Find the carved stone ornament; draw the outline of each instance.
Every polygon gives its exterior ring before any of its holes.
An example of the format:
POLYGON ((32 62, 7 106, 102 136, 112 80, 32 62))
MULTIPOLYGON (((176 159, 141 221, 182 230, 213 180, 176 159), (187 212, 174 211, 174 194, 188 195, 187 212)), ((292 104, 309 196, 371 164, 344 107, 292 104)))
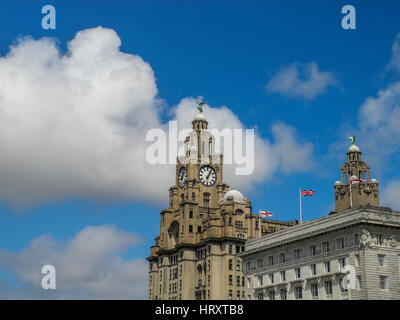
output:
POLYGON ((360 244, 365 247, 371 247, 372 243, 372 239, 369 231, 365 230, 363 230, 361 231, 360 240, 360 244))

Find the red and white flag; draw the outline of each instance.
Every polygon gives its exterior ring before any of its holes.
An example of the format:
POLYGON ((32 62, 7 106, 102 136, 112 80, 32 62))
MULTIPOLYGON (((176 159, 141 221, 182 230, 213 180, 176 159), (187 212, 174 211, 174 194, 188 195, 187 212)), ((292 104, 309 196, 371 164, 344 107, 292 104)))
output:
POLYGON ((259 210, 259 213, 261 217, 268 217, 272 216, 272 212, 268 211, 259 210))
POLYGON ((366 183, 366 180, 362 179, 351 179, 351 183, 354 184, 361 184, 366 183))
POLYGON ((310 196, 315 195, 315 191, 313 190, 301 190, 301 196, 310 196))

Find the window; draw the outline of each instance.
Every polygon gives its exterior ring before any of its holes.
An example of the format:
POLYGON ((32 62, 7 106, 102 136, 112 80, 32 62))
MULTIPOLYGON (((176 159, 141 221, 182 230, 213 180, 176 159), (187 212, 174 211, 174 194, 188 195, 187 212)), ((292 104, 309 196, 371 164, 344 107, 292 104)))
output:
POLYGON ((302 299, 302 287, 300 286, 296 286, 294 292, 295 290, 295 298, 298 299, 302 299))
POLYGON ((281 281, 286 281, 286 272, 285 271, 281 271, 280 273, 281 277, 281 281))
POLYGON ((192 233, 193 231, 193 226, 191 225, 189 225, 189 233, 192 233))
POLYGON ((311 287, 311 293, 312 297, 318 297, 318 284, 316 283, 312 283, 310 289, 311 287))
POLYGON ((240 291, 237 291, 236 299, 239 300, 240 300, 240 291))
POLYGON ((241 276, 237 276, 237 278, 236 285, 240 287, 240 282, 241 284, 240 277, 241 276))
POLYGON ((236 215, 242 216, 243 214, 243 210, 239 209, 236 210, 236 215))
POLYGON ((193 217, 193 212, 191 209, 189 212, 189 218, 192 219, 193 217))
POLYGON ((250 288, 251 288, 251 279, 249 276, 247 279, 247 287, 250 288))
POLYGON ((379 277, 380 289, 385 290, 387 289, 387 276, 381 276, 379 277))
POLYGON ((263 277, 262 276, 258 276, 258 286, 263 286, 263 277))
POLYGON ((337 247, 340 251, 341 250, 345 248, 345 240, 344 238, 341 238, 337 239, 337 247))
POLYGON ((328 253, 330 250, 329 246, 329 242, 327 241, 325 242, 323 242, 322 245, 323 249, 323 253, 328 253))
POLYGON ((242 277, 242 287, 246 286, 245 285, 245 279, 243 275, 242 277))
POLYGON ((312 275, 316 275, 317 274, 316 265, 317 264, 313 264, 309 267, 311 267, 311 273, 312 275))
POLYGON ((237 261, 236 264, 236 271, 240 271, 240 265, 241 265, 240 261, 237 261))
POLYGON ((195 201, 195 193, 193 191, 192 196, 192 201, 195 201))
POLYGON ((272 274, 269 274, 270 284, 273 284, 274 282, 274 273, 270 273, 272 274))
POLYGON ((229 270, 233 270, 233 263, 232 259, 229 259, 229 270))
POLYGON ((273 291, 269 291, 269 300, 275 300, 275 292, 273 291))
POLYGON ((377 237, 377 244, 379 245, 383 245, 383 235, 382 234, 378 234, 377 237))
POLYGON ((296 249, 295 251, 294 249, 294 253, 295 259, 300 259, 301 256, 300 249, 296 249))
POLYGON ((299 268, 295 268, 295 276, 297 279, 301 278, 301 269, 299 268))
POLYGON ((233 276, 231 275, 229 275, 229 285, 233 285, 233 276))
POLYGON ((271 266, 275 263, 274 262, 273 256, 269 256, 268 259, 268 265, 271 266))
POLYGON ((201 226, 198 226, 198 233, 201 233, 201 226))
POLYGON ((332 295, 332 281, 326 281, 325 284, 325 291, 326 295, 332 295))
POLYGON ((383 267, 385 264, 385 255, 379 254, 378 253, 378 258, 379 266, 383 267))
POLYGON ((263 294, 263 292, 259 292, 261 293, 258 293, 258 300, 263 300, 264 299, 263 294))
POLYGON ((207 282, 208 285, 210 285, 210 275, 208 275, 207 282))
POLYGON ((229 300, 232 300, 232 290, 229 290, 228 297, 229 300))
POLYGON ((313 245, 309 247, 309 255, 311 256, 315 256, 316 254, 316 249, 315 245, 313 245))
POLYGON ((326 261, 328 262, 325 262, 325 272, 330 273, 328 272, 332 272, 331 271, 330 261, 326 261))
POLYGON ((258 259, 257 262, 257 268, 262 268, 262 259, 258 259))
POLYGON ((236 221, 235 224, 236 224, 236 228, 243 228, 243 222, 241 221, 236 221))
POLYGON ((354 241, 355 245, 359 245, 359 235, 358 234, 354 234, 354 241))
POLYGON ((280 292, 280 296, 281 300, 287 300, 287 290, 285 289, 281 289, 280 292))
POLYGON ((285 253, 281 253, 280 256, 280 263, 285 263, 286 260, 285 253))
POLYGON ((338 260, 339 264, 339 268, 342 269, 346 266, 346 258, 341 258, 338 260))
POLYGON ((232 254, 232 245, 229 245, 229 254, 232 254))
POLYGON ((204 193, 203 196, 203 204, 206 208, 207 207, 209 206, 210 198, 210 193, 204 193))

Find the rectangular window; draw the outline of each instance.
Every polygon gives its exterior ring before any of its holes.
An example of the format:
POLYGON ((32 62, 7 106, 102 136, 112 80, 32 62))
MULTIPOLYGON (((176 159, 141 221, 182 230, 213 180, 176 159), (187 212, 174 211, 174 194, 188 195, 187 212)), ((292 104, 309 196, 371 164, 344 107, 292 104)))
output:
POLYGON ((297 258, 297 260, 301 258, 301 256, 300 249, 296 249, 295 251, 294 249, 294 254, 296 260, 297 258))
POLYGON ((383 235, 382 234, 378 234, 377 237, 377 244, 379 245, 383 245, 383 235))
POLYGON ((309 255, 311 256, 315 256, 316 254, 316 249, 315 245, 313 245, 309 247, 309 255))
POLYGON ((229 285, 233 285, 233 276, 231 275, 229 275, 229 285))
POLYGON ((281 300, 287 300, 287 290, 285 289, 281 289, 280 292, 280 296, 281 300))
POLYGON ((229 290, 228 295, 228 299, 231 300, 232 300, 232 290, 229 290))
POLYGON ((329 242, 330 241, 325 241, 327 242, 323 242, 322 245, 323 253, 328 253, 330 251, 329 242))
POLYGON ((263 292, 259 292, 261 293, 258 293, 258 300, 264 300, 263 292))
POLYGON ((257 268, 262 268, 262 259, 258 259, 257 262, 257 268))
POLYGON ((269 256, 268 259, 268 265, 271 266, 275 263, 274 262, 273 256, 269 256))
POLYGON ((237 281, 236 285, 239 286, 240 286, 240 281, 241 283, 240 278, 240 276, 237 276, 237 281))
POLYGON ((229 245, 229 254, 232 254, 232 245, 229 245))
POLYGON ((295 286, 295 298, 298 299, 302 299, 302 288, 301 286, 297 286, 296 288, 295 286))
POLYGON ((385 255, 379 254, 378 254, 378 258, 379 266, 381 266, 381 267, 385 266, 385 255))
POLYGON ((258 276, 258 286, 263 286, 263 277, 262 276, 258 276))
POLYGON ((343 293, 347 293, 348 291, 348 286, 347 288, 348 283, 346 283, 345 285, 344 280, 343 278, 339 280, 341 292, 343 293))
POLYGON ((331 273, 330 261, 328 261, 324 263, 325 267, 325 272, 329 273, 330 271, 331 273))
POLYGON ((311 267, 311 275, 316 275, 317 274, 316 265, 317 264, 313 264, 309 267, 311 267))
POLYGON ((285 258, 285 253, 281 253, 280 256, 280 263, 285 263, 286 259, 285 260, 286 256, 285 258))
POLYGON ((355 245, 359 245, 359 235, 358 234, 354 234, 354 241, 355 245))
POLYGON ((346 265, 346 258, 339 258, 338 263, 339 261, 339 267, 341 271, 346 265))
POLYGON ((301 269, 299 268, 295 268, 295 276, 297 279, 301 278, 301 269))
POLYGON ((325 284, 325 291, 326 295, 332 295, 333 290, 332 287, 332 281, 326 281, 325 284))
POLYGON ((341 238, 337 239, 337 247, 340 251, 341 250, 345 248, 345 240, 344 238, 341 238))
POLYGON ((316 283, 312 283, 310 289, 311 287, 311 291, 312 297, 318 297, 318 284, 316 283))
POLYGON ((236 299, 239 300, 240 300, 240 291, 237 291, 237 294, 236 299))
POLYGON ((379 277, 380 283, 380 289, 385 290, 387 289, 387 276, 381 276, 379 277))
POLYGON ((229 270, 233 270, 233 264, 232 259, 229 259, 229 270))
POLYGON ((237 261, 236 266, 236 271, 240 271, 240 265, 241 265, 240 261, 237 261))
POLYGON ((286 281, 286 272, 285 271, 281 271, 280 273, 281 277, 281 281, 286 281))
POLYGON ((191 225, 189 225, 189 233, 192 233, 193 231, 193 226, 191 225))
POLYGON ((270 273, 272 274, 269 274, 270 284, 273 284, 274 282, 274 273, 270 273))
POLYGON ((358 289, 361 290, 362 288, 362 282, 361 275, 357 275, 357 277, 358 289))
POLYGON ((275 292, 273 291, 269 291, 269 300, 275 300, 275 292))

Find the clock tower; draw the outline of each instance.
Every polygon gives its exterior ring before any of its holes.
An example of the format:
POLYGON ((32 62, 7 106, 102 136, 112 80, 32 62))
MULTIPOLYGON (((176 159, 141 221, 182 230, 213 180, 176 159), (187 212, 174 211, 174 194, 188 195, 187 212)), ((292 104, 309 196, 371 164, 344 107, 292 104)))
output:
POLYGON ((223 156, 215 151, 215 138, 208 129, 208 123, 200 108, 192 123, 192 130, 184 142, 184 154, 177 159, 175 184, 169 190, 169 207, 160 212, 160 235, 155 238, 155 244, 150 248, 149 265, 149 299, 243 299, 245 289, 241 261, 237 254, 243 250, 246 239, 287 228, 295 223, 265 219, 259 220, 258 214, 253 214, 251 202, 236 190, 228 191, 229 187, 223 181, 223 156))

